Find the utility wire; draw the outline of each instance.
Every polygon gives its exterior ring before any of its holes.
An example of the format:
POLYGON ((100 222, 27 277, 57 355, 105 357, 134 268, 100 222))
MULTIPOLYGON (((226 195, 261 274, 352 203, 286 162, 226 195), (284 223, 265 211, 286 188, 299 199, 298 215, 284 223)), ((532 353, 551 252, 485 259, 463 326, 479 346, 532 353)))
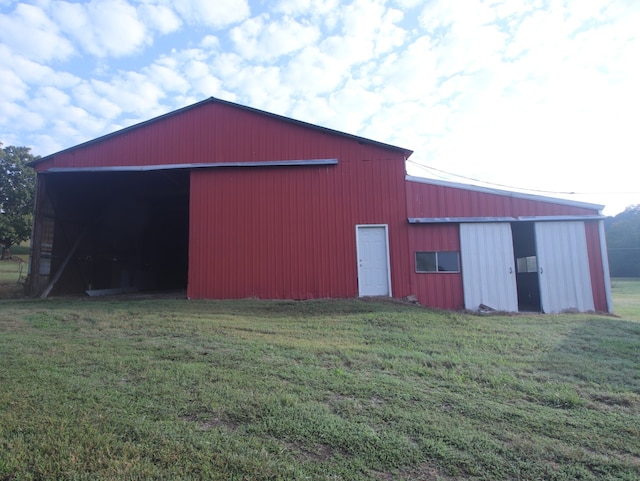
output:
POLYGON ((606 195, 619 194, 640 194, 640 192, 622 192, 618 191, 614 192, 586 192, 564 191, 554 191, 519 187, 486 181, 446 171, 429 166, 427 166, 411 160, 406 161, 421 168, 435 176, 446 181, 446 178, 435 173, 436 172, 450 176, 457 177, 475 182, 505 188, 512 190, 522 190, 550 194, 575 195, 601 195, 608 194, 606 195))

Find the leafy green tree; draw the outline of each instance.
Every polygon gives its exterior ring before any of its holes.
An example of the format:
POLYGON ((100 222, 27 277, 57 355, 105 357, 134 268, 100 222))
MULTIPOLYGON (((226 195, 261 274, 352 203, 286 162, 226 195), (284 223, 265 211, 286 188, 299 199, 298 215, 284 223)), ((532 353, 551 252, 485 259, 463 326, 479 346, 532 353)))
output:
POLYGON ((12 246, 28 239, 31 235, 32 215, 35 194, 36 174, 34 170, 26 166, 27 163, 36 159, 30 152, 30 148, 10 146, 3 147, 0 142, 0 245, 2 249, 1 259, 7 259, 10 255, 10 250, 12 246))

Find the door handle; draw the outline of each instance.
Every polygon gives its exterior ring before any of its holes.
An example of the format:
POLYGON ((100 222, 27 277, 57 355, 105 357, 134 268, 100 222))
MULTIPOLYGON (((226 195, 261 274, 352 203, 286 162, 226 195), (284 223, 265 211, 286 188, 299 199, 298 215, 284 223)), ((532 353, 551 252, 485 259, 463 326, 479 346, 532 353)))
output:
POLYGON ((540 274, 543 274, 543 269, 544 268, 540 267, 540 274))

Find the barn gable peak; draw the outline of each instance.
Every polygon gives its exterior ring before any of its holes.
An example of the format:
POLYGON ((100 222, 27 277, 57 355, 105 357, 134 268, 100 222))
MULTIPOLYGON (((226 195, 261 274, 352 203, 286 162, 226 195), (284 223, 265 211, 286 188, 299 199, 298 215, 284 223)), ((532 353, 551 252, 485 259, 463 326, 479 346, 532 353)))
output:
POLYGON ((88 148, 106 141, 134 133, 145 127, 153 126, 179 116, 188 115, 194 111, 213 105, 221 105, 285 123, 327 134, 354 140, 362 144, 402 153, 406 159, 414 152, 411 150, 322 126, 299 120, 229 101, 213 97, 210 97, 201 101, 135 124, 113 132, 42 157, 30 163, 32 167, 45 163, 62 154, 68 154, 82 148, 88 148))

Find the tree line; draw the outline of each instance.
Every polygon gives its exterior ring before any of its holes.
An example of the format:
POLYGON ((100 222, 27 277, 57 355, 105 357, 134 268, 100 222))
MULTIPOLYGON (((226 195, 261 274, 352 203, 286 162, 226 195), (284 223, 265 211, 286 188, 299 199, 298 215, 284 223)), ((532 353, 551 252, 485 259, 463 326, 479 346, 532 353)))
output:
POLYGON ((613 217, 607 217, 605 220, 605 229, 611 277, 640 277, 640 204, 636 204, 628 207, 622 212, 613 217))

